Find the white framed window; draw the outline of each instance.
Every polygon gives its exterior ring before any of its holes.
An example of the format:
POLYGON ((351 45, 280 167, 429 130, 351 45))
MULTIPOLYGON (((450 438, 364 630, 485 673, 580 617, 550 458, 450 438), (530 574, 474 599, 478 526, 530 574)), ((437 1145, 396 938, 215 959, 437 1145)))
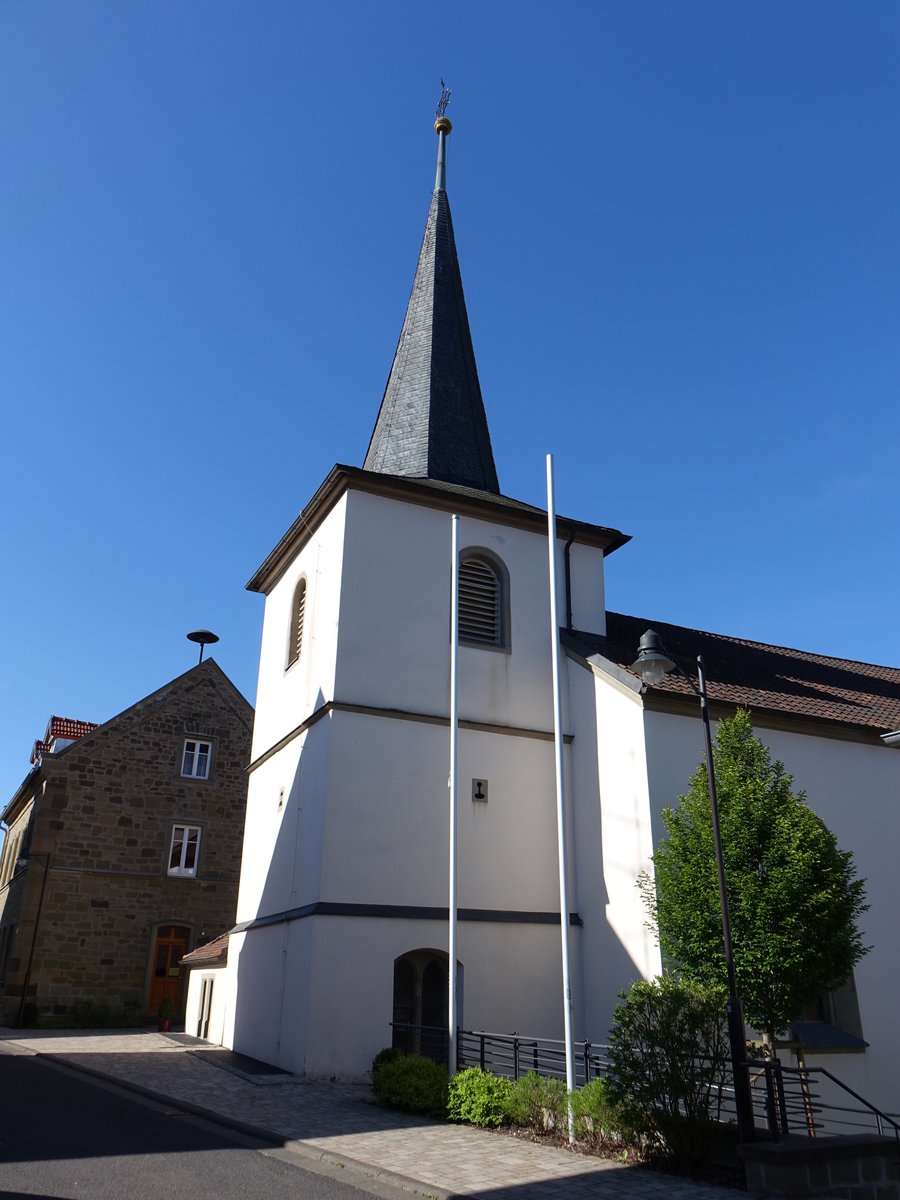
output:
POLYGON ((193 876, 197 873, 201 828, 197 826, 176 824, 173 828, 168 860, 167 874, 178 876, 193 876))
POLYGON ((461 643, 503 650, 509 647, 509 598, 508 575, 505 567, 496 556, 485 550, 464 550, 460 557, 459 572, 459 638, 461 643))
POLYGON ((211 742, 192 738, 187 738, 184 744, 181 773, 184 776, 200 779, 207 779, 209 775, 211 756, 211 742))
POLYGON ((299 660, 301 654, 307 589, 307 583, 305 578, 301 578, 297 585, 293 596, 292 603, 287 655, 286 670, 299 660))

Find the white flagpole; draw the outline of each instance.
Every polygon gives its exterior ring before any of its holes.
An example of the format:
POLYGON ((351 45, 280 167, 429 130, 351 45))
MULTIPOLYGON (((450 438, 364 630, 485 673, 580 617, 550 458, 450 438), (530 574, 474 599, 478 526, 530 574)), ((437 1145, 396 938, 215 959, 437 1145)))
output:
POLYGON ((450 765, 449 782, 450 804, 448 976, 449 1075, 455 1074, 457 1058, 457 793, 458 723, 458 592, 459 588, 458 517, 455 513, 452 517, 451 629, 450 690, 450 765))
POLYGON ((547 478, 548 530, 551 640, 554 707, 556 786, 561 940, 567 1090, 570 1096, 568 1108, 569 1142, 575 1141, 571 1094, 575 1088, 574 1053, 572 1026, 572 1005, 569 963, 568 898, 565 833, 565 803, 563 761, 563 736, 561 715, 560 648, 557 609, 555 495, 552 454, 546 456, 547 478))

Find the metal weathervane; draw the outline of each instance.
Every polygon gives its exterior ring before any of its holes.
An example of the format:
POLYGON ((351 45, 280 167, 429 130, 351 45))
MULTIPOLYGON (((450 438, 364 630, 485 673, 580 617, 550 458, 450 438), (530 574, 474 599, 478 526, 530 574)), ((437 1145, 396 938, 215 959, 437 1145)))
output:
POLYGON ((443 79, 441 79, 442 92, 435 113, 435 118, 440 118, 445 117, 446 109, 450 101, 451 91, 445 84, 443 79))

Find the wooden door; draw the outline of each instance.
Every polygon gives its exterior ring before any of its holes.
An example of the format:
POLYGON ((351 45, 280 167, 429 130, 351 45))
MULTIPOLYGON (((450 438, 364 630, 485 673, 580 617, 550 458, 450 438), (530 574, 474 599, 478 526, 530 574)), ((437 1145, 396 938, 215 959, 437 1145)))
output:
POLYGON ((183 988, 185 969, 180 965, 180 961, 188 951, 190 930, 186 927, 171 925, 159 926, 153 954, 153 965, 148 1003, 148 1013, 155 1018, 164 995, 171 1001, 173 1018, 177 1019, 182 1011, 183 1001, 183 988))

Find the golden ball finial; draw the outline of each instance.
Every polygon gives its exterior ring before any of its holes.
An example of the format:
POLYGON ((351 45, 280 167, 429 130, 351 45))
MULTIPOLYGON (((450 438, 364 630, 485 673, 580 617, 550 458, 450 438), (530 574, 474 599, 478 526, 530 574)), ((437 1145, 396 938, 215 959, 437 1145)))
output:
POLYGON ((446 134, 450 133, 452 129, 452 125, 449 119, 442 115, 435 120, 434 126, 435 132, 439 134, 442 132, 446 134))

